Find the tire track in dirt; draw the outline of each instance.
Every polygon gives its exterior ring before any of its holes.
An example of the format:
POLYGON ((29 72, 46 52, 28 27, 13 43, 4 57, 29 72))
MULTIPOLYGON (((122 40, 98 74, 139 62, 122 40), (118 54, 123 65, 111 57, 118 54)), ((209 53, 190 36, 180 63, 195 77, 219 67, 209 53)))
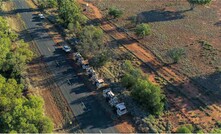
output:
MULTIPOLYGON (((99 19, 101 23, 101 28, 108 34, 116 40, 119 40, 120 44, 133 54, 135 56, 150 67, 152 69, 159 75, 163 77, 167 81, 175 86, 181 86, 181 88, 175 88, 179 90, 174 92, 180 92, 183 97, 177 97, 177 95, 172 95, 167 90, 167 96, 173 104, 177 109, 177 110, 181 111, 182 115, 186 118, 192 123, 201 126, 204 130, 209 131, 217 121, 221 120, 221 113, 220 108, 216 105, 211 100, 208 96, 204 95, 202 90, 192 84, 190 79, 182 74, 176 72, 168 66, 166 66, 155 57, 153 53, 145 48, 135 40, 130 38, 125 32, 120 32, 117 27, 110 22, 106 20, 102 19, 101 13, 98 13, 99 9, 89 2, 88 6, 93 9, 94 13, 93 15, 94 19, 99 19)), ((79 0, 80 3, 85 4, 87 3, 82 0, 79 0)))

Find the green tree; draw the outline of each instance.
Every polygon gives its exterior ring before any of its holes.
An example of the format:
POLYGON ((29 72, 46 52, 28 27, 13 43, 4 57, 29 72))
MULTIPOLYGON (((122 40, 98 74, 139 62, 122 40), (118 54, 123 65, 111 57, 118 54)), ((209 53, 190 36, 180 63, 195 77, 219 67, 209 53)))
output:
POLYGON ((217 129, 213 129, 211 133, 221 133, 221 128, 215 128, 217 129))
POLYGON ((91 25, 92 26, 87 26, 83 28, 81 32, 79 34, 79 38, 81 42, 78 44, 77 48, 79 52, 86 56, 91 56, 99 52, 104 47, 103 42, 103 38, 104 34, 102 30, 101 29, 91 25))
POLYGON ((185 55, 185 53, 184 49, 180 48, 175 48, 171 50, 170 50, 168 54, 169 54, 169 56, 173 59, 174 63, 178 63, 181 58, 181 57, 185 55))
POLYGON ((41 8, 54 8, 58 7, 58 5, 57 0, 38 0, 38 2, 41 8))
POLYGON ((33 56, 33 52, 29 49, 29 45, 25 43, 22 40, 16 43, 16 48, 12 49, 14 50, 10 52, 7 54, 6 62, 5 60, 4 67, 1 69, 5 72, 10 73, 10 76, 15 77, 19 76, 26 68, 26 64, 32 60, 33 56))
POLYGON ((149 25, 147 24, 142 23, 142 24, 137 25, 135 31, 138 36, 143 37, 149 35, 151 33, 151 29, 149 25))
POLYGON ((22 94, 24 87, 23 85, 17 83, 15 79, 11 79, 5 80, 7 79, 0 75, 0 100, 1 98, 0 105, 0 128, 1 132, 6 133, 10 132, 25 133, 39 133, 52 132, 53 126, 53 125, 50 119, 49 119, 43 115, 43 101, 40 97, 30 96, 26 99, 22 94))
POLYGON ((130 89, 132 97, 141 104, 141 106, 147 110, 151 113, 156 115, 160 115, 163 111, 164 107, 164 101, 165 97, 164 94, 162 94, 160 87, 151 83, 152 82, 148 81, 147 76, 142 74, 142 71, 133 67, 130 61, 126 61, 124 65, 124 69, 126 72, 124 76, 121 80, 122 83, 125 87, 130 89))
POLYGON ((165 97, 161 92, 161 90, 159 86, 154 85, 150 82, 146 80, 138 79, 135 84, 132 88, 132 90, 131 94, 142 106, 153 114, 158 115, 160 115, 163 111, 164 107, 164 103, 163 101, 165 97))
POLYGON ((87 18, 82 13, 82 11, 80 7, 76 1, 74 0, 63 0, 65 1, 60 1, 58 2, 59 7, 58 9, 59 15, 62 20, 64 20, 64 22, 66 26, 70 23, 73 23, 75 26, 77 23, 77 22, 81 24, 85 24, 87 22, 87 18))
POLYGON ((134 85, 136 84, 136 79, 137 81, 136 77, 135 77, 132 75, 128 73, 127 72, 121 80, 122 83, 124 87, 128 88, 129 89, 134 85))
POLYGON ((177 130, 176 132, 179 133, 193 133, 194 131, 194 129, 192 125, 191 124, 187 124, 187 125, 180 126, 177 130))
POLYGON ((100 67, 105 65, 110 59, 110 53, 106 51, 101 51, 103 52, 98 53, 92 58, 90 62, 93 67, 100 67))
POLYGON ((186 0, 190 3, 191 9, 192 11, 193 9, 196 5, 203 5, 208 4, 213 0, 186 0))
POLYGON ((114 7, 111 7, 108 12, 109 15, 115 19, 116 18, 118 18, 122 16, 123 15, 123 11, 114 7))

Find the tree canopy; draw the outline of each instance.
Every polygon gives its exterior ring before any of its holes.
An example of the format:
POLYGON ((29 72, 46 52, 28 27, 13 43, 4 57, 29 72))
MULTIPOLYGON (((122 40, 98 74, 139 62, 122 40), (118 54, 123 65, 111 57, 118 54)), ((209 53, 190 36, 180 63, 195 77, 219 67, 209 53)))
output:
POLYGON ((0 99, 1 97, 0 106, 0 128, 1 132, 6 133, 12 132, 23 133, 39 133, 52 132, 53 126, 52 122, 48 118, 43 115, 43 101, 42 99, 38 97, 30 96, 26 99, 22 94, 22 92, 24 87, 22 84, 18 84, 15 79, 7 79, 0 75, 0 99))
POLYGON ((58 4, 59 7, 58 10, 60 18, 63 20, 66 26, 70 23, 71 23, 75 26, 78 24, 76 23, 85 24, 87 21, 87 19, 85 15, 83 15, 81 11, 82 11, 78 3, 74 0, 61 0, 63 1, 59 1, 58 4))
POLYGON ((91 25, 92 26, 85 26, 82 30, 79 35, 80 42, 78 46, 77 47, 77 48, 79 51, 80 52, 84 55, 89 56, 95 54, 95 52, 97 52, 102 49, 103 45, 103 38, 104 34, 102 30, 101 29, 91 25))
POLYGON ((53 126, 51 120, 43 115, 43 101, 41 98, 33 96, 24 96, 23 93, 24 89, 24 85, 20 83, 21 75, 24 71, 27 63, 33 58, 33 52, 29 49, 29 45, 22 40, 18 40, 17 36, 9 27, 6 20, 2 17, 0 17, 0 54, 1 52, 0 59, 0 131, 3 133, 41 133, 52 132, 53 126))
POLYGON ((141 70, 137 69, 135 69, 132 65, 130 61, 126 61, 125 66, 126 73, 122 80, 123 85, 131 90, 131 94, 134 98, 136 100, 140 103, 142 107, 146 109, 151 113, 157 115, 161 114, 164 108, 164 99, 165 97, 161 90, 159 86, 152 84, 149 80, 148 82, 147 76, 143 75, 141 70))
POLYGON ((135 31, 138 36, 142 37, 146 36, 150 34, 151 30, 150 26, 147 24, 141 23, 143 24, 140 24, 136 26, 136 30, 135 31))

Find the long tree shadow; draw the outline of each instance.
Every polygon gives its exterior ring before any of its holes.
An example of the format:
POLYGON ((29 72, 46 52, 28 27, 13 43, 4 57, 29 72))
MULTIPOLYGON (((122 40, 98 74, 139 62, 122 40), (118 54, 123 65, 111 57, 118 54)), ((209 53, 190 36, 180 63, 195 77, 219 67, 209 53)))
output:
POLYGON ((174 12, 170 11, 158 10, 151 10, 149 11, 142 12, 138 14, 138 19, 141 19, 138 21, 144 23, 153 22, 157 22, 168 21, 182 19, 186 16, 182 14, 186 11, 178 11, 174 12))
POLYGON ((215 97, 220 98, 221 96, 221 72, 214 72, 214 73, 207 75, 197 77, 191 78, 195 81, 199 83, 200 83, 200 85, 204 86, 202 87, 203 89, 207 94, 207 95, 211 95, 211 97, 215 97))
POLYGON ((25 9, 17 9, 9 11, 2 11, 1 9, 0 14, 2 16, 7 16, 14 15, 18 13, 32 12, 41 11, 40 9, 27 8, 25 9))

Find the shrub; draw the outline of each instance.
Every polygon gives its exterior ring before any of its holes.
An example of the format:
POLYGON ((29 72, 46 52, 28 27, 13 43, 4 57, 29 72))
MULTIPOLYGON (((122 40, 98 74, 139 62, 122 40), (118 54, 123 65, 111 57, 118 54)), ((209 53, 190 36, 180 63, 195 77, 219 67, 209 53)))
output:
POLYGON ((97 54, 96 56, 92 58, 90 62, 93 67, 100 67, 104 65, 109 61, 110 57, 108 53, 106 52, 102 52, 101 54, 97 54))
POLYGON ((151 29, 149 25, 147 24, 141 23, 143 24, 140 24, 136 26, 136 30, 135 31, 138 36, 143 37, 149 35, 151 33, 151 29))
POLYGON ((204 5, 209 3, 213 0, 186 0, 190 3, 191 7, 191 11, 196 5, 204 5))
POLYGON ((192 133, 194 130, 193 126, 191 124, 187 124, 187 125, 180 126, 177 130, 176 132, 179 133, 192 133))
POLYGON ((185 52, 184 49, 180 48, 175 48, 169 51, 169 56, 173 59, 174 63, 178 63, 180 59, 184 54, 185 56, 185 52))
POLYGON ((113 17, 116 18, 118 18, 122 16, 123 14, 123 12, 119 9, 117 9, 113 7, 109 9, 108 14, 113 17))
MULTIPOLYGON (((84 55, 87 56, 91 56, 96 54, 100 51, 101 51, 104 46, 103 43, 103 37, 104 33, 103 33, 102 29, 98 28, 94 26, 85 26, 79 33, 79 37, 80 41, 81 41, 77 47, 78 51, 84 55)), ((105 56, 99 56, 95 59, 105 58, 105 56)))

